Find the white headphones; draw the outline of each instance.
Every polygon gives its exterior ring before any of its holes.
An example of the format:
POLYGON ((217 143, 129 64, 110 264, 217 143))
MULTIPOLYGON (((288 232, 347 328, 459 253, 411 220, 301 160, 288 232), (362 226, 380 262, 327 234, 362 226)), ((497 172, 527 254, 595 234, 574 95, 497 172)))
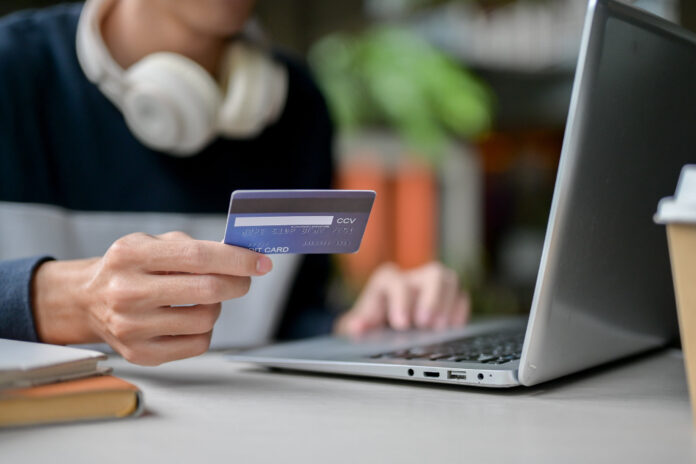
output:
POLYGON ((285 103, 287 88, 287 71, 281 64, 273 60, 259 48, 241 41, 232 42, 223 58, 220 82, 216 82, 205 69, 192 60, 176 53, 162 52, 149 55, 125 70, 118 65, 110 54, 102 38, 100 27, 103 18, 115 0, 87 0, 78 23, 76 46, 78 59, 87 78, 96 85, 121 111, 130 130, 145 146, 179 156, 191 156, 204 147, 217 135, 235 138, 253 137, 280 117, 285 103))

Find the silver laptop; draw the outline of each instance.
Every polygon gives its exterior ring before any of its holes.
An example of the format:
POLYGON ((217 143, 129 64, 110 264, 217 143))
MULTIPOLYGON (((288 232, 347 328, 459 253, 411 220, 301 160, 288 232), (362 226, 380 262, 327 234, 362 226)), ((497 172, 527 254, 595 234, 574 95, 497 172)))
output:
POLYGON ((676 312, 664 229, 653 224, 652 217, 660 198, 672 194, 683 164, 696 162, 696 36, 673 24, 613 0, 592 0, 589 4, 560 163, 538 277, 529 318, 473 323, 463 329, 446 332, 375 333, 359 341, 332 336, 275 345, 234 355, 230 359, 278 368, 484 387, 529 386, 664 345, 677 337, 676 312))

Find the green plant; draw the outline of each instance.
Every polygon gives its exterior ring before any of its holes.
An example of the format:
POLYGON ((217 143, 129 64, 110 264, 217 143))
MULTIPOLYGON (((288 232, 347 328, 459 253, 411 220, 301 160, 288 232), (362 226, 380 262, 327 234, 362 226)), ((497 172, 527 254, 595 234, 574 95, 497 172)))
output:
POLYGON ((310 51, 309 60, 323 90, 335 121, 341 131, 348 132, 364 127, 384 126, 394 129, 409 147, 433 161, 437 160, 452 136, 472 138, 489 129, 492 121, 492 96, 487 87, 460 64, 407 29, 383 26, 372 28, 354 37, 342 34, 331 35, 318 42, 310 51))

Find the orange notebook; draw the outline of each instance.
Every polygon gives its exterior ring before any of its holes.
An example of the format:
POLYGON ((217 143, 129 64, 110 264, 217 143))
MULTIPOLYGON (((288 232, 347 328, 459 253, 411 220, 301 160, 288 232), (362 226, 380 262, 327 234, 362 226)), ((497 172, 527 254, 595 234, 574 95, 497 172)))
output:
POLYGON ((108 376, 99 376, 32 387, 0 391, 0 427, 32 425, 69 421, 111 419, 136 415, 140 413, 143 405, 142 394, 137 387, 119 378, 108 376))

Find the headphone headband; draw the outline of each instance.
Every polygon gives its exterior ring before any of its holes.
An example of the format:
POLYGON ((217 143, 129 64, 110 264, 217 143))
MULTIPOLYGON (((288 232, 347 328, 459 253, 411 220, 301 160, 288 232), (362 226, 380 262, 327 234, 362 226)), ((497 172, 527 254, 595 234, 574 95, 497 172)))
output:
POLYGON ((103 19, 117 0, 87 0, 79 20, 76 41, 77 57, 83 72, 122 113, 132 133, 146 146, 178 156, 189 156, 199 151, 217 135, 240 138, 257 136, 265 127, 278 119, 282 112, 287 94, 287 73, 285 68, 257 47, 242 41, 231 42, 221 64, 222 85, 217 82, 198 64, 182 55, 166 52, 155 53, 147 56, 127 69, 123 69, 112 57, 103 39, 100 28, 103 19))
POLYGON ((124 89, 123 80, 124 71, 112 57, 103 39, 100 29, 101 22, 104 17, 113 6, 116 0, 94 0, 86 1, 78 23, 76 43, 77 58, 82 69, 88 79, 99 86, 100 90, 115 104, 119 107, 124 89))

